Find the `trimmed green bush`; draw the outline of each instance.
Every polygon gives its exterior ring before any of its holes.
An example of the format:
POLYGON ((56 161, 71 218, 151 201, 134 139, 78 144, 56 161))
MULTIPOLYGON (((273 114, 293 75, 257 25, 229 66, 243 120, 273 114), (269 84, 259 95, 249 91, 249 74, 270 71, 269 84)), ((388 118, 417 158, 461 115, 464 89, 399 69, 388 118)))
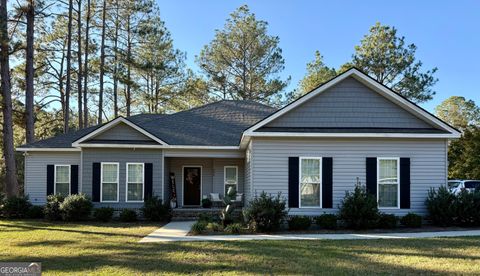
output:
POLYGON ((4 200, 2 209, 2 213, 4 217, 9 218, 26 218, 28 214, 28 212, 31 206, 31 204, 29 201, 28 196, 14 196, 4 200))
POLYGON ((202 207, 205 208, 211 208, 213 204, 211 200, 209 198, 206 198, 202 199, 202 207))
POLYGON ((100 207, 102 208, 98 208, 94 209, 93 215, 96 220, 104 222, 107 222, 111 220, 113 216, 114 210, 113 208, 107 207, 100 207))
POLYGON ((156 196, 150 198, 145 200, 143 208, 141 208, 141 211, 144 217, 149 220, 154 221, 169 221, 171 216, 171 212, 170 205, 168 204, 163 204, 162 199, 156 196))
POLYGON ((74 194, 67 196, 64 200, 60 205, 60 209, 62 216, 63 220, 68 221, 80 221, 88 219, 90 216, 92 211, 93 205, 90 199, 84 194, 74 194))
POLYGON ((372 228, 376 227, 379 214, 376 198, 372 195, 366 192, 365 186, 356 185, 353 192, 346 192, 344 199, 342 200, 340 209, 339 216, 345 223, 348 228, 357 229, 365 229, 372 228))
POLYGON ((239 234, 241 233, 243 228, 242 224, 238 223, 232 223, 225 227, 225 232, 229 234, 239 234))
POLYGON ((207 230, 215 232, 219 232, 223 231, 223 226, 220 224, 216 222, 209 222, 206 227, 207 230))
POLYGON ((136 211, 129 209, 124 209, 120 212, 119 219, 122 222, 133 222, 137 221, 137 215, 136 211))
POLYGON ((47 220, 56 221, 56 220, 60 220, 62 219, 62 215, 60 210, 60 206, 63 201, 64 201, 64 197, 61 195, 49 195, 47 198, 47 202, 44 208, 44 215, 47 220))
POLYGON ((315 221, 318 226, 323 229, 328 229, 332 230, 337 228, 337 216, 333 214, 324 214, 315 218, 315 221))
POLYGON ((400 218, 400 223, 404 226, 410 228, 418 228, 422 226, 422 217, 419 215, 411 212, 406 215, 400 218))
POLYGON ((292 216, 288 221, 289 230, 307 230, 311 225, 311 218, 306 216, 292 216))
POLYGON ((281 224, 285 220, 287 213, 285 200, 281 198, 281 194, 279 194, 275 197, 269 196, 263 191, 260 196, 251 200, 244 212, 244 217, 254 231, 263 232, 268 232, 278 230, 281 224))
POLYGON ((198 221, 194 223, 191 228, 191 232, 194 234, 200 234, 205 232, 207 225, 207 223, 203 221, 198 221))
POLYGON ((33 219, 43 219, 44 217, 44 206, 32 205, 29 209, 27 213, 27 217, 33 219))
POLYGON ((455 205, 455 211, 456 215, 455 220, 456 224, 463 226, 476 226, 480 225, 480 190, 469 192, 465 190, 459 193, 456 197, 454 207, 455 205))
POLYGON ((450 192, 445 186, 442 186, 436 190, 432 188, 429 190, 427 198, 425 202, 429 213, 429 218, 433 224, 440 226, 449 226, 454 225, 455 221, 456 213, 455 207, 456 203, 456 196, 450 192))
POLYGON ((387 229, 393 229, 397 227, 397 222, 398 220, 396 216, 392 214, 388 214, 382 213, 379 215, 378 222, 378 228, 387 229))

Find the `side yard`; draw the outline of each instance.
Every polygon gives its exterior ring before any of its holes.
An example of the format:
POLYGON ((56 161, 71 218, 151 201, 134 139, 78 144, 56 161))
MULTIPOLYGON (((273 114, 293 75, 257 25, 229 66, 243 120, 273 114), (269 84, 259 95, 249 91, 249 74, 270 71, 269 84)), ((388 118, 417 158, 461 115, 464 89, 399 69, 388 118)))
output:
POLYGON ((141 238, 160 226, 160 223, 98 223, 94 222, 74 223, 60 223, 29 220, 0 221, 0 261, 41 261, 45 274, 89 273, 94 274, 102 274, 113 273, 117 275, 142 274, 269 274, 407 274, 480 274, 480 237, 422 239, 422 240, 363 240, 349 241, 266 241, 167 243, 145 244, 137 243, 141 238))

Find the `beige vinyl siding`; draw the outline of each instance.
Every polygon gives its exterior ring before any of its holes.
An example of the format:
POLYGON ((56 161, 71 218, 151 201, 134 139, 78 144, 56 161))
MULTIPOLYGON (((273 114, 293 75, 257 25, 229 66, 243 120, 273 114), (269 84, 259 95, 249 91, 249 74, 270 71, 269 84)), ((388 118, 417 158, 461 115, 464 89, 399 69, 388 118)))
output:
POLYGON ((252 149, 254 157, 253 162, 253 193, 257 195, 263 191, 275 195, 279 192, 288 200, 288 157, 300 156, 333 157, 333 209, 292 209, 290 212, 317 215, 325 212, 336 211, 347 190, 353 190, 357 176, 363 185, 365 182, 365 169, 366 157, 408 157, 411 161, 411 209, 385 210, 386 213, 405 214, 410 211, 422 214, 427 214, 424 202, 430 187, 438 187, 445 184, 447 178, 446 173, 447 165, 445 139, 390 139, 386 138, 370 139, 361 138, 355 139, 308 139, 296 138, 295 140, 267 138, 255 138, 252 149))
POLYGON ((433 127, 359 82, 351 76, 343 81, 269 123, 265 127, 315 127, 350 128, 354 127, 373 128, 431 128, 433 127))
POLYGON ((72 165, 80 165, 81 156, 79 152, 27 152, 25 156, 25 174, 24 178, 25 184, 25 194, 29 196, 31 202, 35 205, 42 205, 46 203, 47 183, 47 165, 63 164, 72 165))

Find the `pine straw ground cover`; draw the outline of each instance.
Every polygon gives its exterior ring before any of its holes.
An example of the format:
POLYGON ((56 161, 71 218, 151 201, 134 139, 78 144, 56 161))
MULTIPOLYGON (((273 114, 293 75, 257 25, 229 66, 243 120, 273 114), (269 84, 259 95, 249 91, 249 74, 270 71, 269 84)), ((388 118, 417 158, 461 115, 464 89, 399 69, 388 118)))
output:
POLYGON ((391 240, 329 240, 307 241, 258 241, 212 242, 152 243, 137 243, 140 239, 161 225, 143 222, 133 223, 56 223, 28 220, 0 221, 0 262, 9 261, 41 261, 44 275, 57 274, 105 274, 120 275, 143 274, 278 274, 399 274, 480 274, 480 237, 391 240))

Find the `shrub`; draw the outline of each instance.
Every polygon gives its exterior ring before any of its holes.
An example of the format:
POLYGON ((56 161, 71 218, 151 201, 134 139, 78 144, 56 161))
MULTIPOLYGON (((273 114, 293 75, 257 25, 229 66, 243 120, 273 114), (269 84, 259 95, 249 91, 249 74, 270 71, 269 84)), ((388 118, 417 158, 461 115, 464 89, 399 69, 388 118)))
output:
POLYGON ((63 219, 67 221, 85 220, 89 218, 93 207, 91 200, 84 194, 74 194, 67 196, 64 200, 60 205, 60 209, 63 219))
POLYGON ((458 194, 455 198, 455 202, 454 207, 456 215, 455 219, 457 224, 464 226, 475 226, 480 225, 480 191, 478 190, 471 192, 464 190, 458 194))
POLYGON ((120 212, 119 219, 122 222, 133 222, 137 221, 137 214, 135 210, 128 209, 124 209, 120 212))
POLYGON ((400 223, 406 227, 413 228, 418 228, 422 226, 422 217, 419 215, 410 212, 406 215, 400 218, 400 223))
POLYGON ((205 199, 202 199, 202 207, 205 208, 211 208, 213 204, 211 200, 207 198, 203 198, 205 199))
POLYGON ((195 234, 200 234, 204 232, 205 232, 207 224, 206 222, 200 221, 196 221, 191 227, 191 232, 195 234))
POLYGON ((456 213, 455 215, 455 210, 456 196, 448 191, 448 189, 444 186, 442 186, 436 190, 432 188, 429 190, 427 198, 425 202, 429 213, 429 219, 432 220, 433 224, 441 226, 449 226, 454 224, 456 213))
POLYGON ((2 209, 3 216, 7 217, 8 218, 23 218, 27 217, 28 212, 31 206, 31 204, 29 201, 28 196, 14 196, 4 200, 3 206, 2 209))
POLYGON ((292 216, 288 221, 289 230, 307 230, 311 225, 311 218, 306 216, 292 216))
POLYGON ((211 214, 207 213, 201 213, 198 218, 198 221, 202 221, 207 223, 214 222, 218 221, 218 219, 214 219, 216 218, 211 214))
POLYGON ((225 229, 225 232, 229 234, 237 234, 241 233, 243 228, 242 224, 238 223, 231 223, 233 224, 229 224, 225 229))
POLYGON ((249 223, 254 231, 266 232, 273 231, 278 229, 285 218, 287 214, 285 201, 281 198, 281 194, 279 194, 275 197, 269 196, 263 191, 260 196, 254 199, 250 202, 248 207, 244 211, 244 216, 245 220, 249 223))
POLYGON ((114 211, 114 209, 109 207, 101 207, 103 208, 98 208, 94 209, 94 218, 99 221, 106 222, 110 221, 112 219, 114 211))
POLYGON ((382 213, 379 215, 378 222, 378 228, 388 229, 392 229, 397 227, 397 220, 398 220, 396 216, 392 214, 388 214, 382 213))
POLYGON ((34 206, 31 206, 27 213, 27 217, 33 219, 40 219, 44 218, 44 212, 43 214, 44 208, 45 207, 36 205, 38 206, 32 205, 34 206))
POLYGON ((62 218, 60 208, 60 204, 64 201, 64 197, 61 195, 49 195, 47 198, 47 202, 44 208, 44 215, 46 219, 54 221, 57 220, 61 220, 62 218))
POLYGON ((378 218, 379 213, 375 197, 370 194, 366 192, 365 188, 357 184, 353 192, 347 192, 343 200, 342 199, 339 215, 341 220, 343 220, 348 228, 359 229, 363 229, 372 228, 376 226, 376 222, 378 218))
POLYGON ((215 232, 219 232, 223 231, 223 226, 221 224, 214 222, 209 222, 206 227, 207 230, 215 232))
POLYGON ((162 199, 156 196, 150 198, 145 200, 143 208, 141 210, 142 213, 145 218, 152 221, 166 221, 170 220, 170 216, 171 212, 169 204, 163 204, 162 199))
POLYGON ((337 227, 337 216, 333 214, 325 214, 318 216, 315 220, 317 225, 321 228, 324 229, 336 229, 337 227))

